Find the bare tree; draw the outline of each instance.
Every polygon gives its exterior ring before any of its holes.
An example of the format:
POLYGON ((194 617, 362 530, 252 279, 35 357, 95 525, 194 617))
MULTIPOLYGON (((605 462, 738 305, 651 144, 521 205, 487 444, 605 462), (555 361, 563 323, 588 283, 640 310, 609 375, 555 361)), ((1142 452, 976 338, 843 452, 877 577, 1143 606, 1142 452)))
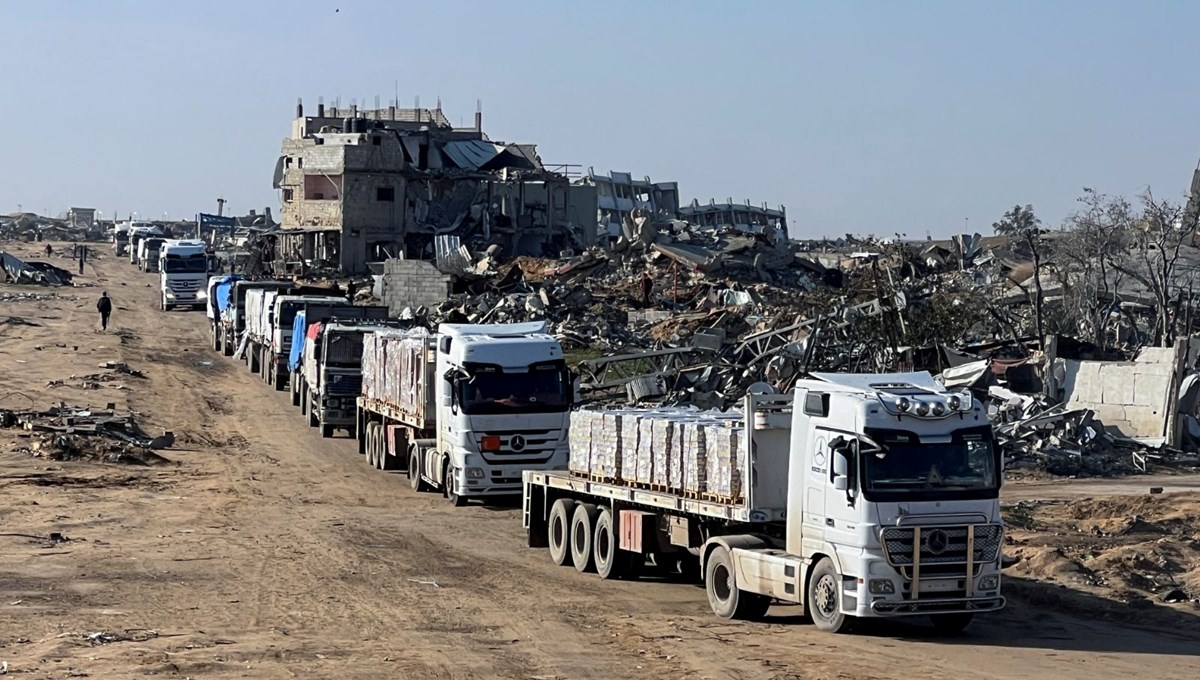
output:
POLYGON ((1084 192, 1077 200, 1082 207, 1064 221, 1064 233, 1051 247, 1047 258, 1055 262, 1054 273, 1064 289, 1064 312, 1083 334, 1090 335, 1093 343, 1103 348, 1107 346, 1105 322, 1113 306, 1120 304, 1119 288, 1123 274, 1113 263, 1126 249, 1135 218, 1133 208, 1124 197, 1106 195, 1085 187, 1084 192))
MULTIPOLYGON (((1191 281, 1181 281, 1179 266, 1183 246, 1193 243, 1197 229, 1197 212, 1171 201, 1156 199, 1148 188, 1141 197, 1142 211, 1130 233, 1130 247, 1123 256, 1115 260, 1115 266, 1122 272, 1143 284, 1154 298, 1155 317, 1152 341, 1155 346, 1169 346, 1174 343, 1183 305, 1183 294, 1191 289, 1191 281)), ((1190 298, 1187 305, 1190 310, 1190 298)))
POLYGON ((1033 301, 1035 312, 1035 322, 1039 348, 1044 348, 1045 336, 1044 312, 1043 311, 1044 297, 1041 277, 1042 273, 1042 261, 1041 222, 1034 213, 1032 206, 1028 204, 1024 206, 1018 205, 1004 214, 1000 221, 993 223, 995 233, 1013 238, 1019 247, 1033 262, 1033 275, 1035 292, 1033 301))

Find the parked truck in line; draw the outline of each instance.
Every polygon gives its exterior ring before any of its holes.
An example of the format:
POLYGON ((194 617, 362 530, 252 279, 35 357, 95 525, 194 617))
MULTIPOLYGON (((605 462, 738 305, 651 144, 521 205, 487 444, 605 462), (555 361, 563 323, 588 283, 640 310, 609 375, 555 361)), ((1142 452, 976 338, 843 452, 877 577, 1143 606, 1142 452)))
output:
POLYGON ((162 245, 166 240, 165 238, 153 236, 148 236, 141 239, 138 246, 137 264, 140 271, 151 273, 158 273, 159 269, 159 252, 162 245))
POLYGON ((570 375, 557 339, 547 334, 545 321, 519 324, 471 325, 441 324, 436 335, 418 328, 410 331, 377 331, 363 335, 362 394, 358 399, 356 434, 360 450, 377 469, 396 469, 407 466, 411 486, 417 490, 437 489, 457 507, 471 499, 521 494, 521 472, 528 470, 565 470, 567 463, 567 434, 572 396, 570 375))
POLYGON ((199 240, 171 240, 163 241, 159 251, 160 295, 160 305, 163 312, 178 306, 188 306, 194 308, 203 308, 207 302, 207 285, 210 268, 210 259, 207 249, 207 244, 199 240))
POLYGON ((140 256, 140 246, 143 240, 149 238, 157 238, 162 239, 166 236, 160 227, 147 223, 140 223, 134 222, 128 232, 128 252, 130 264, 138 265, 140 256))
POLYGON ((286 388, 289 376, 287 364, 293 332, 294 320, 297 312, 311 305, 324 305, 330 310, 340 308, 351 314, 354 306, 345 296, 277 291, 266 291, 257 322, 252 322, 248 351, 257 354, 254 362, 260 367, 257 373, 264 382, 273 386, 277 392, 286 388))
POLYGON ((206 317, 208 321, 210 336, 210 345, 216 352, 223 352, 223 347, 220 342, 220 322, 222 315, 231 303, 231 295, 234 283, 242 278, 238 275, 228 274, 210 276, 206 284, 206 317))
POLYGON ((323 437, 331 437, 336 429, 345 429, 351 438, 356 436, 356 401, 361 392, 362 378, 361 359, 364 333, 391 328, 400 328, 398 322, 388 322, 388 309, 382 306, 374 307, 326 308, 320 305, 311 305, 296 314, 288 362, 292 404, 299 407, 309 426, 318 428, 323 437))
POLYGON ((118 257, 125 255, 129 240, 129 232, 131 228, 131 223, 127 222, 120 222, 115 224, 111 234, 114 255, 118 257))
MULTIPOLYGON (((710 432, 739 440, 739 447, 706 466, 709 476, 726 464, 743 486, 736 498, 603 478, 591 464, 581 465, 573 447, 571 472, 527 471, 524 475, 523 514, 530 547, 547 547, 554 562, 609 578, 634 578, 648 556, 657 561, 682 553, 696 558, 713 613, 726 618, 757 619, 774 600, 799 604, 821 631, 846 632, 856 619, 929 615, 937 629, 953 633, 968 625, 973 614, 1001 609, 1001 550, 1003 535, 998 498, 1002 465, 984 408, 968 392, 948 393, 926 373, 883 375, 821 374, 798 382, 792 395, 752 394, 746 396, 737 438, 718 429, 710 432)), ((636 410, 602 416, 602 424, 571 443, 591 447, 603 459, 634 456, 639 464, 671 438, 642 439, 642 428, 609 421, 655 417, 636 410)), ((699 442, 683 437, 682 458, 696 457, 699 442)))
POLYGON ((234 356, 243 342, 246 325, 246 297, 250 290, 261 289, 289 290, 295 287, 294 282, 283 280, 253 280, 237 278, 223 282, 216 283, 216 289, 220 313, 213 326, 214 346, 226 356, 234 356))

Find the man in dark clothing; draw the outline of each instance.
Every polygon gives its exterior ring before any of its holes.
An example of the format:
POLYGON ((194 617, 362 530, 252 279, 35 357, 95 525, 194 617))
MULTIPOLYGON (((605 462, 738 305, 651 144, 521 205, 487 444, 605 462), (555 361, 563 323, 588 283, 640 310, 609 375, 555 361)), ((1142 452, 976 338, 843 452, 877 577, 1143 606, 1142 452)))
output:
POLYGON ((651 297, 654 283, 652 278, 648 272, 643 274, 641 282, 642 305, 647 309, 650 305, 651 297))
POLYGON ((356 281, 350 280, 347 285, 347 296, 351 303, 353 303, 357 292, 357 286, 356 281))
POLYGON ((78 269, 79 275, 84 275, 84 266, 86 258, 87 252, 87 247, 81 244, 78 248, 78 269))
POLYGON ((52 255, 52 245, 48 243, 47 243, 44 250, 46 256, 49 257, 52 255))
POLYGON ((108 297, 107 292, 103 292, 101 297, 97 303, 97 309, 100 314, 101 318, 102 331, 107 329, 109 319, 112 309, 111 299, 108 297))

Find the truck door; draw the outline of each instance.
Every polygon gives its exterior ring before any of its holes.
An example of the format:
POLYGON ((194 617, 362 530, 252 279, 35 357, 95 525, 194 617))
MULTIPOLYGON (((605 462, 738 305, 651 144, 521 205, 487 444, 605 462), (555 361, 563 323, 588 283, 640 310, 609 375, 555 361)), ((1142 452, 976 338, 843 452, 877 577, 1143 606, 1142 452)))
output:
POLYGON ((803 461, 806 470, 803 515, 804 539, 820 541, 824 534, 825 522, 825 490, 828 483, 829 467, 829 448, 830 434, 828 430, 813 427, 809 429, 803 461))

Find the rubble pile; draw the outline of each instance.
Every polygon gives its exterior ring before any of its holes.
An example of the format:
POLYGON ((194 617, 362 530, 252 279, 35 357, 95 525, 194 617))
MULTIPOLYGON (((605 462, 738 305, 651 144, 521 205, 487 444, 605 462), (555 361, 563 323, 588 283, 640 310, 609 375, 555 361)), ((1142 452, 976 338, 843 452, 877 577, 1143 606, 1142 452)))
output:
POLYGON ((169 461, 154 451, 174 446, 175 435, 168 430, 156 437, 149 436, 138 425, 132 412, 118 413, 111 404, 103 410, 69 407, 63 404, 43 411, 26 411, 0 410, 0 428, 19 429, 25 431, 17 436, 29 442, 17 447, 14 451, 61 461, 73 460, 150 465, 169 461))
POLYGON ((33 284, 53 286, 71 285, 73 274, 64 269, 42 262, 28 262, 6 252, 0 250, 0 272, 4 273, 0 281, 15 284, 33 284))

